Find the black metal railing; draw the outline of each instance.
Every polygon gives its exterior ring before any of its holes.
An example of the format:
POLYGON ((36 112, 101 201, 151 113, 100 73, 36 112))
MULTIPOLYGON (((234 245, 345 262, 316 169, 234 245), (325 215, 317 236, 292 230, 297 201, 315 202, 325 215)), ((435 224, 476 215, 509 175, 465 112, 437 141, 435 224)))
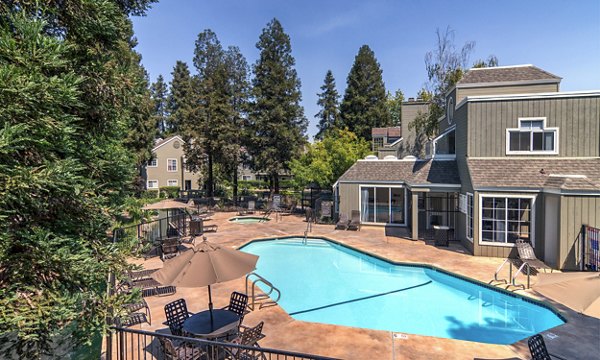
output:
POLYGON ((112 336, 114 339, 111 343, 111 348, 106 350, 106 359, 111 360, 167 359, 255 359, 278 360, 334 360, 334 358, 295 352, 238 344, 233 342, 213 341, 195 338, 189 338, 160 333, 116 327, 112 336))
POLYGON ((581 270, 594 271, 600 271, 600 229, 583 224, 581 232, 581 238, 582 244, 581 248, 582 258, 580 262, 581 266, 581 270))

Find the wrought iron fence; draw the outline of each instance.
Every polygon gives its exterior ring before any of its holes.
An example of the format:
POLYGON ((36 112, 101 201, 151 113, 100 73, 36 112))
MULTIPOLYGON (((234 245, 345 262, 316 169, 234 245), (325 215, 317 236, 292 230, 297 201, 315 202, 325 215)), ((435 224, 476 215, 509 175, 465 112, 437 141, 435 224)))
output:
POLYGON ((160 333, 116 327, 109 346, 106 353, 107 360, 169 359, 254 359, 277 360, 335 360, 333 358, 294 352, 238 344, 233 342, 225 342, 183 337, 160 333))
POLYGON ((600 271, 600 229, 591 226, 583 225, 582 228, 582 238, 583 242, 582 251, 582 270, 595 271, 600 271))

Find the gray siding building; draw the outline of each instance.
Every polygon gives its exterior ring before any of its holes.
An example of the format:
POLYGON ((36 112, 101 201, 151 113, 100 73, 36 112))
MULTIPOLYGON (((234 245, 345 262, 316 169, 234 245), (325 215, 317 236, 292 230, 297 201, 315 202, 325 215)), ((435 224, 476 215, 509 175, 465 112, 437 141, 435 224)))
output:
POLYGON ((519 239, 530 241, 537 255, 553 268, 576 269, 581 265, 580 233, 583 225, 600 227, 600 91, 558 92, 561 78, 531 65, 520 66, 471 69, 447 94, 447 112, 439 122, 439 135, 428 144, 426 158, 385 161, 373 159, 357 161, 337 182, 339 212, 361 211, 361 221, 367 224, 408 227, 415 239, 427 234, 433 225, 445 225, 451 228, 454 237, 476 256, 516 257, 515 242, 519 239), (396 221, 394 211, 402 207, 406 208, 402 221, 396 221), (393 187, 403 189, 403 198, 393 198, 400 190, 391 191, 393 187))

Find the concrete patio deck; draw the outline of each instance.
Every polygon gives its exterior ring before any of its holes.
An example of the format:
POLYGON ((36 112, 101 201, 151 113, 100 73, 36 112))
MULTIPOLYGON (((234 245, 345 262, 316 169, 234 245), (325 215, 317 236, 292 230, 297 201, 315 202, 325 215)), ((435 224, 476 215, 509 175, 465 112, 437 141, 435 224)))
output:
MULTIPOLYGON (((405 339, 395 338, 391 332, 306 322, 294 320, 278 305, 251 312, 243 319, 246 325, 252 326, 261 321, 266 322, 263 331, 266 336, 260 346, 348 359, 495 359, 530 358, 526 340, 510 345, 496 345, 408 334, 405 339)), ((452 272, 473 278, 487 283, 503 260, 499 258, 473 257, 459 244, 453 243, 447 248, 438 248, 426 241, 412 241, 402 237, 402 231, 387 231, 382 227, 363 227, 359 232, 334 230, 333 225, 313 225, 311 236, 323 236, 394 261, 430 264, 452 272)), ((548 331, 558 336, 552 340, 545 338, 547 346, 550 352, 569 359, 600 359, 600 320, 579 314, 563 306, 549 302, 561 312, 568 322, 548 331)), ((304 234, 306 227, 303 216, 285 216, 279 221, 273 220, 267 223, 251 224, 237 224, 227 221, 235 213, 216 213, 212 222, 219 225, 218 232, 205 234, 209 240, 227 246, 238 247, 253 239, 304 234)), ((153 331, 166 328, 163 308, 165 304, 180 298, 186 299, 189 311, 198 312, 207 308, 208 301, 207 288, 178 288, 176 294, 164 297, 146 297, 152 313, 152 325, 144 324, 133 328, 153 331)), ((245 292, 244 278, 212 286, 213 303, 218 307, 227 306, 231 291, 245 292)), ((157 257, 146 260, 131 258, 131 262, 142 265, 147 269, 162 267, 162 261, 157 257)), ((526 295, 536 297, 530 290, 517 292, 526 295)))

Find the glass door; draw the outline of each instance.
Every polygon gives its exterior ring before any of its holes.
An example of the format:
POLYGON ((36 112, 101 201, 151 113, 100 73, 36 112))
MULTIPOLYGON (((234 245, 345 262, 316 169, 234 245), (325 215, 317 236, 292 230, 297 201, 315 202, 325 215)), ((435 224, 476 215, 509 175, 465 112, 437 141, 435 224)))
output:
POLYGON ((390 189, 388 188, 379 187, 374 189, 376 194, 375 199, 376 204, 375 205, 375 222, 380 223, 388 223, 390 218, 389 214, 390 208, 389 210, 390 203, 389 199, 390 195, 390 189))
POLYGON ((364 187, 360 186, 360 201, 361 223, 392 224, 405 224, 405 188, 393 187, 364 187))

